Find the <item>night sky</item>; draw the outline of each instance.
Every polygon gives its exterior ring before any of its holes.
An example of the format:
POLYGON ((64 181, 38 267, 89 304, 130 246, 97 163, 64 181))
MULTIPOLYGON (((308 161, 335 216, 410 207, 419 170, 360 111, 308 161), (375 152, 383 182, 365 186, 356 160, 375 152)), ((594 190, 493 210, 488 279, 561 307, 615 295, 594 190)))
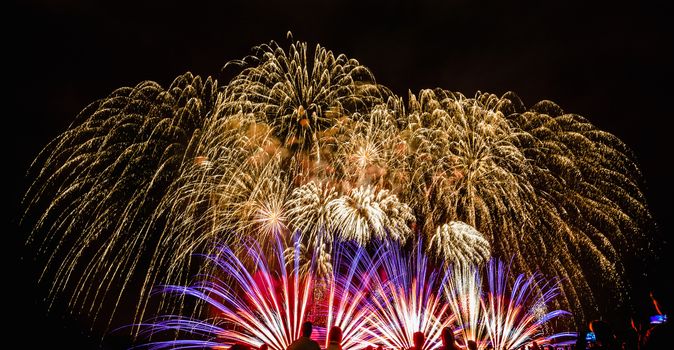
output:
MULTIPOLYGON (((36 283, 40 267, 33 262, 34 251, 23 247, 29 228, 19 226, 20 198, 30 180, 24 176, 32 159, 52 139, 65 130, 78 112, 91 102, 123 86, 133 86, 144 80, 154 80, 166 87, 178 75, 188 71, 204 76, 211 75, 224 84, 233 74, 221 68, 227 61, 248 55, 252 46, 275 40, 287 47, 286 33, 291 30, 295 39, 316 43, 360 61, 371 69, 378 81, 406 99, 408 90, 440 87, 472 96, 477 90, 500 95, 510 90, 516 92, 527 106, 548 98, 568 112, 580 114, 601 128, 615 134, 634 150, 644 175, 643 187, 658 227, 655 240, 663 258, 637 270, 635 278, 645 283, 636 287, 635 304, 638 311, 648 307, 648 289, 670 297, 666 305, 672 305, 672 272, 663 267, 672 260, 673 246, 664 242, 672 233, 672 117, 674 42, 671 20, 672 5, 636 2, 626 5, 569 4, 565 1, 522 2, 513 4, 460 1, 393 1, 371 4, 361 1, 309 1, 290 4, 283 0, 272 6, 263 1, 214 1, 210 4, 186 5, 165 2, 143 3, 112 1, 94 4, 89 1, 69 0, 63 1, 25 1, 6 10, 4 55, 10 108, 4 115, 4 130, 11 142, 6 146, 7 193, 4 197, 9 251, 5 269, 5 303, 13 311, 4 318, 17 321, 4 335, 22 339, 32 348, 51 346, 67 348, 92 348, 100 345, 100 328, 91 330, 85 317, 68 314, 60 303, 50 313, 42 300, 46 291, 36 283)), ((102 346, 109 349, 125 348, 127 339, 118 333, 109 336, 102 346)))

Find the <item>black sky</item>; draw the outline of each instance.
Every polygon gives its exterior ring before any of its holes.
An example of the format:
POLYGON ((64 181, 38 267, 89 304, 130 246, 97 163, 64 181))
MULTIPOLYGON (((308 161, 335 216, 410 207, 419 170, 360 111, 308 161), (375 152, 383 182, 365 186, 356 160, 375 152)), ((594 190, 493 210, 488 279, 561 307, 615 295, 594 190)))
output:
MULTIPOLYGON (((274 40, 284 43, 290 29, 295 39, 318 43, 338 53, 345 53, 371 69, 378 81, 406 97, 408 90, 441 87, 471 96, 478 90, 501 94, 512 89, 530 106, 542 99, 554 100, 566 111, 582 115, 601 128, 618 136, 633 149, 645 175, 643 188, 660 229, 658 242, 672 233, 672 114, 674 43, 671 20, 672 5, 641 2, 620 5, 612 2, 580 4, 563 1, 534 1, 511 4, 476 1, 393 1, 371 4, 365 1, 289 2, 244 1, 180 2, 67 1, 25 1, 6 12, 4 54, 11 110, 3 116, 9 144, 5 146, 9 181, 5 198, 9 224, 6 233, 10 238, 7 278, 16 291, 4 301, 11 304, 18 321, 17 335, 37 346, 47 339, 49 346, 96 347, 97 331, 89 332, 84 320, 55 311, 48 314, 40 298, 45 297, 36 286, 37 271, 23 245, 27 232, 18 228, 19 201, 27 183, 24 173, 39 150, 66 127, 84 106, 122 86, 132 86, 143 80, 155 80, 165 86, 176 76, 187 71, 204 76, 211 75, 224 82, 232 73, 220 71, 225 62, 248 55, 252 46, 274 40)), ((671 244, 661 244, 664 259, 645 269, 653 286, 672 296, 671 273, 663 271, 672 254, 671 244)), ((106 346, 115 349, 122 340, 112 339, 106 346)))

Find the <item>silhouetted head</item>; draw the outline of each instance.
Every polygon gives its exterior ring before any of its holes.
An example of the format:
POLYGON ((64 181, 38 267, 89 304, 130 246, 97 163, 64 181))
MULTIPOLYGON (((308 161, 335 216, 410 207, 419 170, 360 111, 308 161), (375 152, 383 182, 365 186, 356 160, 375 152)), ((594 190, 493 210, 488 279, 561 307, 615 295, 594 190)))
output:
POLYGON ((310 337, 312 332, 312 323, 309 321, 302 323, 302 336, 306 337, 310 337))
POLYGON ((603 346, 607 346, 609 344, 613 341, 613 332, 609 324, 603 321, 599 320, 595 320, 590 323, 590 328, 592 332, 594 332, 597 342, 601 343, 603 346))
POLYGON ((334 326, 329 330, 328 340, 331 342, 341 343, 342 339, 342 331, 340 327, 334 326))
POLYGON ((475 341, 473 340, 468 340, 467 344, 467 348, 470 350, 477 350, 477 345, 475 341))
POLYGON ((442 329, 441 336, 441 340, 444 347, 447 347, 453 345, 455 341, 454 335, 453 331, 451 327, 445 327, 442 329))
POLYGON ((262 343, 259 347, 258 350, 268 350, 268 345, 266 343, 262 343))
POLYGON ((575 349, 581 350, 586 348, 586 338, 587 332, 586 328, 582 327, 580 328, 579 328, 577 332, 577 336, 575 344, 574 343, 575 349))
POLYGON ((415 349, 419 350, 423 347, 425 339, 424 334, 421 332, 415 332, 413 335, 413 340, 415 349))
POLYGON ((228 349, 231 350, 250 350, 250 348, 246 345, 238 343, 233 345, 228 349))

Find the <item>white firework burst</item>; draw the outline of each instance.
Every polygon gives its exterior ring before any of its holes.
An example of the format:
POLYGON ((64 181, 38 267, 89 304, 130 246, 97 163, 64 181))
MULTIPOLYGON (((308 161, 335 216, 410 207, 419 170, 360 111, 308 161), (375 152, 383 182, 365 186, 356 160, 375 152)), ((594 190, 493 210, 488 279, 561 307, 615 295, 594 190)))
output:
POLYGON ((332 244, 332 232, 334 228, 328 208, 328 203, 338 197, 335 187, 327 183, 319 183, 312 181, 296 188, 292 191, 288 204, 288 215, 295 230, 303 237, 301 241, 309 244, 318 246, 323 243, 332 244))
POLYGON ((428 249, 438 256, 443 257, 446 263, 468 267, 474 265, 479 265, 488 261, 491 255, 489 242, 482 234, 473 227, 460 221, 453 221, 437 228, 429 243, 428 249))
POLYGON ((411 209, 406 204, 399 201, 396 195, 391 194, 386 190, 377 190, 371 185, 354 188, 349 195, 344 195, 330 202, 327 207, 331 214, 331 218, 342 238, 355 241, 362 245, 366 244, 372 239, 383 239, 387 238, 402 242, 406 240, 412 231, 406 223, 414 220, 411 209))

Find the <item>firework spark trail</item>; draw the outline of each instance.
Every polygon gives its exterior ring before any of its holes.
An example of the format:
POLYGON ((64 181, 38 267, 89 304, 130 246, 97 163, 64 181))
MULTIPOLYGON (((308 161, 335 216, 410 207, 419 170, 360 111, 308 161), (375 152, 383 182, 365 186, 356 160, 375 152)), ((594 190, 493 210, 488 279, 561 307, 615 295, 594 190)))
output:
POLYGON ((280 239, 275 239, 274 258, 268 259, 260 245, 251 241, 251 247, 247 249, 246 260, 251 260, 254 264, 254 268, 246 267, 246 262, 240 259, 235 251, 226 246, 220 246, 217 255, 206 256, 222 272, 226 274, 227 282, 215 276, 204 276, 203 280, 189 287, 175 286, 167 286, 163 288, 163 293, 173 293, 194 297, 217 309, 216 323, 177 316, 165 316, 155 321, 139 325, 145 334, 155 334, 172 331, 183 332, 196 336, 195 340, 181 339, 148 343, 144 346, 154 349, 173 348, 181 346, 226 346, 237 343, 245 343, 256 347, 265 342, 271 349, 285 350, 292 341, 298 338, 308 310, 313 282, 311 275, 299 276, 299 254, 296 254, 293 261, 286 261, 283 254, 285 249, 280 239))
POLYGON ((380 260, 384 275, 374 274, 370 287, 369 311, 368 318, 371 327, 370 332, 376 343, 383 344, 385 348, 398 349, 407 349, 413 346, 413 334, 418 331, 423 332, 426 338, 424 349, 434 349, 440 345, 440 337, 442 329, 453 324, 454 316, 450 314, 448 305, 442 301, 442 288, 450 274, 441 270, 436 270, 428 265, 427 259, 419 248, 413 256, 404 256, 397 245, 391 244, 380 260))
POLYGON ((246 252, 232 250, 226 246, 220 247, 217 255, 208 256, 221 274, 208 276, 189 287, 169 286, 162 288, 163 292, 189 296, 201 300, 217 310, 207 319, 173 316, 162 316, 141 325, 142 334, 156 336, 170 331, 178 335, 167 341, 155 341, 141 346, 156 349, 200 346, 225 347, 237 342, 258 346, 264 342, 274 349, 284 349, 298 336, 302 322, 309 317, 310 304, 316 304, 319 310, 311 317, 325 320, 325 330, 337 325, 343 332, 342 348, 358 349, 380 345, 392 350, 412 347, 414 332, 421 331, 427 338, 424 348, 431 349, 439 346, 441 330, 448 325, 455 329, 459 343, 475 340, 481 350, 491 344, 496 349, 510 349, 535 341, 546 345, 574 335, 568 332, 543 336, 543 326, 552 319, 569 314, 564 311, 547 311, 547 306, 558 293, 556 281, 546 282, 538 274, 527 277, 521 273, 509 287, 510 267, 497 260, 490 261, 487 270, 488 289, 483 296, 478 267, 435 268, 429 264, 420 247, 411 255, 402 254, 396 244, 382 245, 374 254, 354 243, 339 243, 334 251, 331 275, 324 298, 314 299, 316 265, 311 265, 305 274, 300 273, 299 241, 287 248, 277 237, 273 256, 265 256, 265 250, 254 241, 246 252), (288 249, 297 250, 289 261, 288 249))
POLYGON ((551 319, 565 315, 571 315, 567 311, 559 310, 540 313, 538 307, 547 305, 558 294, 557 281, 547 282, 542 282, 540 275, 535 274, 527 277, 523 274, 518 275, 511 287, 507 287, 508 281, 511 280, 510 267, 501 261, 491 260, 487 268, 488 286, 487 295, 481 300, 485 323, 484 327, 493 348, 497 350, 513 349, 532 341, 536 341, 540 344, 545 344, 561 335, 556 335, 545 337, 542 333, 542 326, 551 319), (538 291, 543 293, 537 296, 538 291))
POLYGON ((533 165, 535 189, 540 209, 535 212, 536 226, 545 229, 532 231, 531 241, 543 243, 546 250, 554 251, 545 262, 537 262, 538 270, 547 274, 555 274, 564 277, 561 293, 574 313, 582 314, 581 304, 587 309, 596 307, 589 281, 606 279, 608 284, 615 285, 618 295, 614 303, 620 304, 627 290, 622 260, 627 250, 639 250, 644 246, 637 243, 644 239, 643 235, 650 219, 643 195, 638 188, 640 174, 630 150, 616 137, 595 127, 580 116, 565 113, 551 101, 541 101, 528 111, 510 116, 528 135, 518 147, 524 150, 533 165))
POLYGON ((418 186, 415 192, 426 193, 430 198, 422 198, 422 206, 416 211, 427 219, 425 229, 429 237, 439 225, 458 218, 482 232, 492 235, 492 241, 500 243, 494 232, 502 223, 499 217, 509 217, 507 224, 519 224, 527 221, 533 191, 526 175, 528 171, 525 156, 513 145, 518 129, 506 121, 501 113, 487 108, 476 99, 468 99, 460 95, 441 90, 423 90, 416 96, 410 95, 409 128, 414 131, 411 137, 418 157, 411 157, 415 171, 412 177, 414 185, 418 186))
MULTIPOLYGON (((50 253, 42 279, 47 275, 47 269, 57 265, 50 294, 54 296, 70 287, 72 305, 89 306, 89 311, 98 312, 104 293, 114 284, 124 291, 140 260, 140 253, 147 243, 145 234, 151 225, 150 210, 157 202, 157 193, 169 186, 189 146, 191 130, 200 125, 213 106, 218 86, 215 81, 186 74, 177 78, 167 90, 152 82, 142 83, 135 87, 118 89, 107 98, 94 103, 81 112, 71 129, 49 144, 34 163, 42 166, 37 172, 35 182, 28 191, 25 198, 28 208, 40 214, 33 232, 46 231, 47 235, 40 248, 50 253), (38 203, 48 197, 48 205, 37 210, 38 203), (86 259, 93 254, 96 258, 86 259)), ((112 299, 116 306, 120 301, 121 296, 112 299)))
POLYGON ((233 112, 243 111, 261 114, 267 124, 272 125, 284 139, 285 144, 303 147, 312 141, 314 134, 334 126, 335 119, 344 115, 346 111, 367 110, 372 106, 385 102, 390 93, 386 88, 376 84, 373 74, 355 60, 342 55, 334 56, 332 52, 317 45, 312 61, 307 60, 308 51, 306 42, 292 44, 287 52, 273 42, 269 45, 262 45, 255 48, 258 53, 243 60, 231 62, 246 68, 229 83, 225 90, 226 100, 225 107, 233 112))
MULTIPOLYGON (((513 256, 518 270, 561 277, 560 303, 581 319, 598 312, 593 293, 600 285, 616 285, 611 294, 618 303, 626 294, 624 258, 637 257, 651 219, 639 186, 641 176, 630 151, 620 140, 546 100, 528 109, 512 92, 501 97, 480 92, 472 98, 441 89, 423 90, 409 96, 407 106, 387 88, 377 83, 370 71, 355 60, 317 46, 313 51, 304 43, 292 43, 286 50, 274 42, 256 47, 254 55, 228 65, 242 69, 225 85, 188 74, 179 77, 166 89, 151 81, 118 90, 84 109, 69 129, 44 148, 30 169, 35 180, 25 195, 26 221, 35 225, 29 240, 47 260, 42 278, 54 277, 50 300, 66 294, 72 307, 98 316, 103 305, 115 305, 107 316, 111 323, 115 307, 123 300, 137 300, 136 321, 143 319, 151 286, 161 284, 186 285, 193 271, 212 272, 190 257, 194 252, 214 249, 214 242, 224 241, 233 247, 251 237, 267 237, 259 242, 264 250, 274 250, 273 237, 299 234, 304 251, 303 267, 319 254, 324 276, 329 276, 334 239, 353 239, 364 245, 386 237, 402 242, 424 238, 426 251, 450 262, 485 260, 488 252, 495 256, 513 256), (461 221, 476 230, 460 238, 446 229, 461 221), (455 242, 458 249, 448 249, 447 242, 455 242), (137 292, 128 288, 141 282, 137 292)), ((179 309, 183 302, 176 300, 167 304, 179 309)))
POLYGON ((456 323, 457 327, 455 331, 459 332, 458 340, 462 341, 462 345, 466 346, 467 341, 471 340, 475 341, 479 349, 485 348, 487 344, 487 336, 485 329, 486 313, 483 312, 482 305, 482 281, 479 270, 476 266, 459 265, 451 267, 451 275, 444 287, 445 296, 452 314, 456 319, 456 323))
MULTIPOLYGON (((382 257, 381 249, 370 255, 364 248, 348 244, 343 244, 336 249, 334 253, 335 264, 336 268, 330 280, 327 305, 324 305, 327 315, 326 329, 330 330, 334 325, 341 328, 343 334, 342 343, 342 349, 357 349, 369 346, 376 347, 368 317, 370 310, 367 306, 371 281, 377 274, 378 266, 377 261, 382 257)), ((327 346, 330 340, 326 338, 325 346, 327 346)))

